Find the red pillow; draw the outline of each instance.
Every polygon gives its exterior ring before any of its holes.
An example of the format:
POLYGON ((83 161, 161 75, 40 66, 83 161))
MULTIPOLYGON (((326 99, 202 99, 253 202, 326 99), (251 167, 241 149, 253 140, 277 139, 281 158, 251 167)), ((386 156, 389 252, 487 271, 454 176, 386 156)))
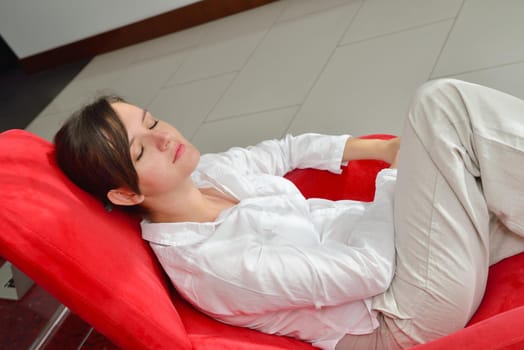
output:
POLYGON ((109 336, 114 343, 126 349, 173 349, 173 343, 180 349, 192 349, 183 325, 168 293, 162 271, 147 244, 141 239, 138 223, 117 211, 107 213, 101 204, 71 183, 55 165, 52 144, 25 131, 13 130, 0 134, 0 181, 2 188, 0 192, 0 254, 19 268, 74 312, 101 332, 109 336))
MULTIPOLYGON (((333 200, 349 199, 368 202, 373 200, 375 191, 375 179, 378 171, 390 165, 384 162, 373 160, 357 160, 349 162, 340 175, 331 173, 327 171, 312 169, 297 169, 289 173, 285 177, 295 183, 295 184, 306 198, 323 198, 333 200)), ((395 137, 390 135, 376 134, 378 135, 367 135, 360 138, 373 139, 389 139, 395 137)))

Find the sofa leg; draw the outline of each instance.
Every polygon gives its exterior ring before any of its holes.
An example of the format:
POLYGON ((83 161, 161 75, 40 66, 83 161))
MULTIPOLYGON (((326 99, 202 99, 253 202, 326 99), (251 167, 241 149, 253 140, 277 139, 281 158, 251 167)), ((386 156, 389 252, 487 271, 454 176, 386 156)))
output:
POLYGON ((70 310, 64 305, 60 304, 60 305, 47 323, 29 348, 29 350, 40 350, 44 349, 46 345, 51 339, 58 330, 67 317, 70 313, 70 310))

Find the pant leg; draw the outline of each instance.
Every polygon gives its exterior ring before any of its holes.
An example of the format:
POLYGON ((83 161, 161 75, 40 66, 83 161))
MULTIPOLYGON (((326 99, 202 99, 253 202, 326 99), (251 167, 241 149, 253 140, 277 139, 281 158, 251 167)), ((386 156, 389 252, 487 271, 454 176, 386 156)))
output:
POLYGON ((388 292, 374 298, 374 307, 383 313, 385 323, 398 330, 394 335, 396 342, 405 347, 432 340, 462 328, 477 309, 484 292, 491 254, 499 258, 524 250, 524 199, 524 102, 511 96, 481 86, 453 80, 440 80, 425 84, 419 91, 410 112, 403 135, 395 200, 395 226, 397 257, 396 274, 388 292), (504 243, 505 235, 521 246, 510 248, 504 243), (490 246, 492 241, 498 242, 495 248, 490 246), (491 249, 505 247, 502 251, 491 249))
POLYGON ((524 237, 511 231, 497 218, 494 216, 490 222, 490 266, 508 257, 515 255, 524 251, 524 237))
POLYGON ((402 350, 402 347, 396 341, 395 335, 401 331, 393 324, 384 322, 385 317, 381 314, 378 314, 379 327, 372 333, 363 335, 346 335, 337 345, 335 350, 372 350, 376 349, 385 350, 402 350))

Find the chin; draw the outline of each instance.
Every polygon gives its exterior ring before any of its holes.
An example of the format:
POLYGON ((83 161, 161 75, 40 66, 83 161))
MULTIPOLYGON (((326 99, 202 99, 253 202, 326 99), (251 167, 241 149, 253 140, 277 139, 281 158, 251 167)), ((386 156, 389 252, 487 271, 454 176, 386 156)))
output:
POLYGON ((187 147, 185 157, 186 155, 186 163, 188 166, 190 173, 191 173, 195 170, 199 163, 201 154, 200 153, 196 148, 191 145, 191 146, 187 147))

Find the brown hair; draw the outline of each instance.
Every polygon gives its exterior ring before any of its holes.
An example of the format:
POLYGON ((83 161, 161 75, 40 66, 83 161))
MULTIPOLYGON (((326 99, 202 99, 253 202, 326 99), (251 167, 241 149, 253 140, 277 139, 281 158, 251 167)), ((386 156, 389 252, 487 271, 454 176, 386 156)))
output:
POLYGON ((124 102, 122 98, 115 96, 103 96, 74 113, 59 130, 54 138, 56 160, 58 165, 67 176, 78 186, 107 204, 108 200, 106 195, 109 190, 120 187, 127 187, 139 195, 138 177, 131 158, 127 133, 125 127, 116 113, 111 106, 111 103, 124 102))

